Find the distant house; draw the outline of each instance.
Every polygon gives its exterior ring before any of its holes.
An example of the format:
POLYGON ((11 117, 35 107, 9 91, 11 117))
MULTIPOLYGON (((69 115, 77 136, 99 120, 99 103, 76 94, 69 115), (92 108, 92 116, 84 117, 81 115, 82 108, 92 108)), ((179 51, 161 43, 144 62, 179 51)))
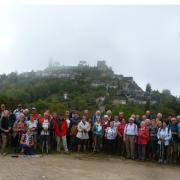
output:
POLYGON ((105 86, 105 83, 91 83, 92 88, 93 87, 96 87, 105 86))
POLYGON ((69 94, 65 93, 64 93, 63 97, 64 95, 64 100, 67 100, 68 99, 68 95, 69 94))
POLYGON ((122 104, 123 105, 127 104, 127 101, 124 99, 115 99, 111 102, 115 105, 118 105, 122 104))
POLYGON ((109 85, 108 87, 112 89, 117 89, 118 87, 118 85, 109 85))
POLYGON ((140 104, 144 105, 148 102, 142 100, 138 100, 134 102, 138 103, 136 104, 140 104))
POLYGON ((151 105, 153 105, 157 103, 157 101, 150 101, 151 105))

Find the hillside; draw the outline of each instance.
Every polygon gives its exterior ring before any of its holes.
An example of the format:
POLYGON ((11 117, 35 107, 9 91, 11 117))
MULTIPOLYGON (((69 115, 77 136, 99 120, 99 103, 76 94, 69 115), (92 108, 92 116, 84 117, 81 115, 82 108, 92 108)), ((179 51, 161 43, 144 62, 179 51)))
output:
MULTIPOLYGON (((63 110, 67 108, 74 108, 81 110, 86 108, 95 110, 94 109, 98 108, 102 110, 102 111, 108 108, 111 108, 115 106, 122 105, 134 104, 145 105, 147 101, 147 97, 145 92, 139 87, 132 77, 124 77, 123 75, 119 75, 115 74, 111 68, 106 65, 105 61, 98 61, 97 66, 93 67, 87 65, 86 61, 81 61, 78 66, 61 66, 57 63, 50 63, 48 67, 44 70, 21 73, 22 74, 13 73, 0 75, 0 102, 6 104, 13 109, 18 103, 22 103, 25 106, 37 106, 40 110, 49 109, 56 111, 63 110)), ((158 102, 159 93, 156 92, 151 94, 151 104, 157 104, 158 102)))

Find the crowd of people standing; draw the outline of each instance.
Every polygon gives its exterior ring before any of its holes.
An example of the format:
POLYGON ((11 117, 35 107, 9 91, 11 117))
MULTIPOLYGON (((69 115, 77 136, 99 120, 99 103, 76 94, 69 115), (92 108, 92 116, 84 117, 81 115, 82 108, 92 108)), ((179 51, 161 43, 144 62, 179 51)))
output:
POLYGON ((45 153, 47 154, 51 151, 55 150, 61 152, 62 147, 65 153, 76 152, 86 152, 90 151, 95 153, 102 152, 109 154, 116 154, 128 159, 144 161, 146 160, 157 161, 164 164, 171 163, 175 163, 180 160, 180 116, 176 116, 170 115, 166 118, 160 112, 154 117, 148 109, 144 115, 133 114, 126 120, 124 113, 120 111, 117 115, 113 115, 110 109, 103 115, 98 109, 91 118, 88 110, 83 110, 81 117, 76 110, 68 111, 68 110, 64 113, 52 113, 47 109, 42 115, 38 113, 36 108, 34 107, 30 109, 24 109, 20 103, 14 111, 7 110, 5 105, 1 103, 0 116, 0 138, 1 154, 5 156, 10 148, 16 153, 31 155, 38 152, 45 153))

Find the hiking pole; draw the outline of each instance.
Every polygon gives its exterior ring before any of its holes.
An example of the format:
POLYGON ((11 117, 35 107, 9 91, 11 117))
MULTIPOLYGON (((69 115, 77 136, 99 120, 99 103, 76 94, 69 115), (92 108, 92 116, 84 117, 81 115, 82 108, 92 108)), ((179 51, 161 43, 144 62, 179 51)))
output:
POLYGON ((164 139, 162 142, 162 163, 164 160, 164 139))
POLYGON ((162 158, 162 141, 161 139, 160 148, 160 161, 162 158))

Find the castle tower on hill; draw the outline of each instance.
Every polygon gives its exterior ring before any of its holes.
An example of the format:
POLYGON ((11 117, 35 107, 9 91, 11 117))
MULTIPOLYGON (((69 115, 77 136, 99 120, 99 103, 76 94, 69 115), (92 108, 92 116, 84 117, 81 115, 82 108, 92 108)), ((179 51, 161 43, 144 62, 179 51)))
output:
POLYGON ((104 60, 100 61, 99 62, 98 60, 97 65, 98 70, 105 71, 109 69, 107 65, 106 66, 106 61, 104 60))

